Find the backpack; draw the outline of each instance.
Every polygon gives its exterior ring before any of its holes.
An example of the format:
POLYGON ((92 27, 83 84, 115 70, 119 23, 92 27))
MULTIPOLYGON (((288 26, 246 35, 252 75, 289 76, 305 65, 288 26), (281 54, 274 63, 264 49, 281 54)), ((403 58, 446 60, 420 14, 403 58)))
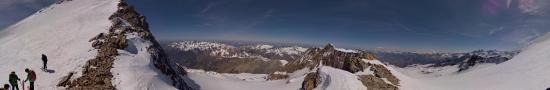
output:
POLYGON ((35 81, 36 79, 36 75, 34 71, 32 70, 30 70, 30 74, 31 78, 30 77, 31 81, 35 81))

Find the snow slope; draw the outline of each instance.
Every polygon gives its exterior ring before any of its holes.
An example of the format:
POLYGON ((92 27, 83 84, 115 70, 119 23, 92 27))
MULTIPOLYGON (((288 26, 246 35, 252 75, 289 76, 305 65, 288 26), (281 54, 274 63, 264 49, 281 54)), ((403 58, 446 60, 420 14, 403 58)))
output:
POLYGON ((550 68, 550 39, 546 39, 546 40, 533 44, 524 50, 512 59, 506 62, 500 64, 474 70, 463 73, 432 78, 423 78, 415 77, 411 74, 394 72, 399 74, 395 75, 402 80, 402 85, 400 88, 404 90, 543 90, 550 87, 550 71, 547 70, 550 68))
POLYGON ((321 66, 319 69, 319 71, 322 81, 320 85, 315 89, 318 90, 365 90, 368 88, 364 86, 360 80, 359 82, 358 76, 350 72, 335 68, 328 66, 321 66))
POLYGON ((160 73, 153 65, 151 60, 151 56, 149 52, 147 52, 147 47, 152 46, 151 42, 144 40, 137 35, 137 33, 132 33, 126 35, 129 41, 130 47, 135 48, 135 50, 129 48, 126 50, 119 50, 120 54, 115 61, 114 67, 111 71, 114 75, 114 83, 117 88, 121 90, 146 90, 150 89, 167 90, 178 90, 175 88, 169 84, 164 81, 172 81, 167 76, 160 73))
MULTIPOLYGON (((118 8, 119 0, 72 0, 57 4, 54 4, 42 10, 11 26, 0 32, 0 63, 0 73, 7 75, 14 70, 21 79, 26 78, 25 68, 29 68, 37 73, 36 88, 43 90, 52 90, 65 89, 61 87, 55 85, 60 81, 62 77, 66 76, 71 72, 76 72, 75 77, 81 77, 82 67, 87 61, 93 58, 97 55, 97 49, 93 48, 89 40, 100 33, 106 33, 113 23, 108 19, 118 8), (48 65, 49 72, 44 72, 39 69, 42 67, 41 54, 46 54, 49 60, 48 65)), ((112 70, 114 76, 113 83, 118 89, 125 90, 156 89, 165 90, 176 89, 170 84, 166 83, 167 78, 158 72, 152 64, 151 58, 144 48, 151 46, 151 43, 140 38, 135 37, 136 34, 128 35, 129 43, 136 47, 135 50, 118 50, 121 54, 116 60, 112 70)), ((0 79, 0 84, 8 83, 8 77, 0 79)))
MULTIPOLYGON (((15 71, 20 78, 26 78, 25 68, 29 68, 37 72, 36 88, 47 90, 59 89, 55 86, 61 77, 68 75, 69 72, 81 70, 81 66, 88 60, 95 57, 96 51, 91 47, 91 43, 88 40, 99 33, 107 31, 111 23, 107 18, 116 11, 117 0, 74 0, 59 4, 55 4, 43 9, 44 11, 32 15, 0 32, 0 63, 0 73, 8 75, 11 71, 15 71), (42 67, 41 54, 46 54, 49 60, 48 65, 48 69, 56 72, 52 73, 43 72, 39 69, 42 67)), ((1 83, 8 83, 8 78, 0 78, 1 83)))
POLYGON ((300 70, 292 73, 290 79, 277 80, 273 80, 269 81, 265 78, 268 75, 264 74, 250 74, 246 73, 236 74, 230 74, 211 72, 207 72, 203 70, 196 70, 188 69, 188 74, 190 78, 194 80, 197 84, 201 85, 200 89, 203 90, 297 90, 299 89, 307 71, 308 70, 300 70))

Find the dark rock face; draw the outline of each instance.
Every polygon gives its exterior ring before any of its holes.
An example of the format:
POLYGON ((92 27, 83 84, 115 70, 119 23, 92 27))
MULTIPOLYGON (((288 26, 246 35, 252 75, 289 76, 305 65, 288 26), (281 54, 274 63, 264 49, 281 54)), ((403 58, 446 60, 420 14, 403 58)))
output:
POLYGON ((57 86, 63 86, 70 90, 114 90, 116 89, 111 82, 113 76, 111 72, 110 73, 115 57, 119 55, 117 49, 125 49, 128 44, 125 33, 138 33, 140 37, 153 43, 153 46, 146 49, 151 54, 154 66, 158 68, 161 72, 170 76, 173 81, 173 85, 182 90, 194 90, 185 81, 186 72, 181 68, 174 68, 176 65, 167 59, 165 53, 149 31, 147 22, 145 21, 145 17, 136 12, 132 7, 126 4, 124 0, 121 0, 118 6, 118 10, 109 18, 113 24, 108 33, 104 34, 102 33, 91 39, 90 42, 93 42, 91 46, 98 49, 98 55, 93 59, 89 60, 83 68, 82 75, 81 77, 77 77, 75 80, 71 80, 73 73, 70 74, 64 78, 57 86))
POLYGON ((509 58, 503 57, 484 57, 476 55, 466 55, 464 61, 459 63, 459 68, 458 72, 463 72, 461 71, 467 70, 471 67, 472 67, 478 64, 487 63, 493 63, 498 64, 506 61, 510 59, 509 58))

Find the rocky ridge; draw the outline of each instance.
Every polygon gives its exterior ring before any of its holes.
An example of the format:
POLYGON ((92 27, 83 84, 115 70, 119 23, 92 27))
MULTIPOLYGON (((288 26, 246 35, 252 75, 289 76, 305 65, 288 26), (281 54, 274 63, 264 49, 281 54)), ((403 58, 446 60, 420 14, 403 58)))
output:
POLYGON ((113 68, 115 57, 119 55, 118 50, 122 50, 126 49, 128 41, 126 38, 126 34, 137 33, 141 39, 148 40, 154 44, 146 49, 151 55, 155 67, 159 69, 163 73, 171 77, 173 81, 172 84, 177 88, 183 90, 194 90, 194 88, 189 87, 185 80, 186 73, 184 69, 176 65, 169 60, 164 52, 149 30, 149 27, 144 16, 136 12, 133 7, 126 4, 124 0, 121 0, 118 5, 118 9, 109 19, 113 23, 108 33, 101 33, 90 39, 91 46, 98 50, 98 55, 93 59, 89 60, 83 68, 82 76, 78 77, 73 77, 75 73, 71 73, 59 82, 58 86, 66 87, 70 90, 116 90, 111 81, 112 81, 113 76, 110 69, 113 68))
MULTIPOLYGON (((370 89, 379 90, 398 90, 397 86, 399 85, 399 79, 392 74, 384 65, 380 65, 380 63, 371 63, 377 58, 371 53, 362 51, 350 52, 343 51, 335 49, 334 45, 329 44, 322 48, 311 48, 307 50, 305 54, 301 59, 294 62, 289 63, 289 66, 296 66, 294 67, 286 67, 290 71, 297 70, 297 68, 309 68, 313 70, 321 66, 328 66, 344 70, 353 73, 357 74, 364 85, 370 89), (371 75, 369 74, 365 75, 357 73, 359 72, 363 72, 366 71, 371 71, 374 73, 371 75), (384 82, 383 79, 386 79, 390 82, 384 82)), ((301 89, 306 90, 312 90, 313 88, 317 88, 320 80, 319 75, 317 70, 306 75, 301 89)))

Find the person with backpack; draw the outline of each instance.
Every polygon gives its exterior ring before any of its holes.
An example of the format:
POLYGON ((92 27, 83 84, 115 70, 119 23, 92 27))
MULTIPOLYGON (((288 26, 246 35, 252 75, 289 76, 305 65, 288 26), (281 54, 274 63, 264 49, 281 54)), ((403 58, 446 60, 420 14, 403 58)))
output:
POLYGON ((43 62, 43 69, 46 70, 47 70, 47 60, 48 62, 47 57, 45 54, 42 54, 42 58, 41 58, 43 62))
POLYGON ((26 73, 27 71, 27 79, 23 82, 29 81, 30 85, 30 90, 34 90, 34 82, 36 79, 36 74, 33 70, 29 70, 27 67, 25 70, 26 73))
POLYGON ((20 79, 15 73, 13 70, 9 76, 9 83, 11 84, 12 88, 12 90, 19 90, 18 86, 18 82, 20 79))

